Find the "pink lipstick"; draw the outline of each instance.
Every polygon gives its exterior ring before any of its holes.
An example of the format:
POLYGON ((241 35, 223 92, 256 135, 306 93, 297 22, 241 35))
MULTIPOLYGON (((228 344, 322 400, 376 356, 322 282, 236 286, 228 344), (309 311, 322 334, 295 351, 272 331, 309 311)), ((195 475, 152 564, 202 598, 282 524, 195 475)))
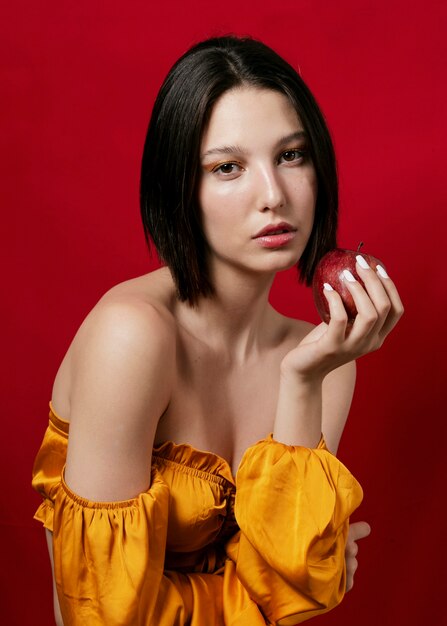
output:
POLYGON ((274 248, 283 246, 290 242, 296 235, 296 228, 285 222, 281 222, 277 224, 270 224, 265 227, 254 236, 254 239, 263 247, 270 248, 274 248))

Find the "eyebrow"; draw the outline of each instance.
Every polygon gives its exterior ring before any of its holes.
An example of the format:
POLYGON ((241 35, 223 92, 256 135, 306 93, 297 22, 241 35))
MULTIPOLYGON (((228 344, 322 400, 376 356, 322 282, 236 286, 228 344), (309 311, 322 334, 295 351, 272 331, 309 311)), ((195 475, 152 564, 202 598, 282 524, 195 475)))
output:
MULTIPOLYGON (((201 159, 213 154, 232 154, 245 153, 247 152, 244 148, 237 145, 230 145, 226 146, 221 146, 212 148, 208 150, 201 155, 201 159)), ((299 130, 288 135, 284 136, 277 141, 275 145, 275 149, 277 149, 281 146, 290 142, 290 141, 307 139, 307 133, 303 130, 299 130)))

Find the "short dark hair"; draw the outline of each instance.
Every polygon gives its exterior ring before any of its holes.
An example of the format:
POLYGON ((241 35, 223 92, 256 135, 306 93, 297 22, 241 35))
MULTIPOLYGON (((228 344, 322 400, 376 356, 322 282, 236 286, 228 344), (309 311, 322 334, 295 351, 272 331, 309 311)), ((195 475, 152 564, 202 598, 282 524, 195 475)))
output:
POLYGON ((246 86, 277 91, 285 95, 296 111, 308 136, 310 154, 316 171, 318 190, 313 228, 307 245, 297 265, 300 279, 309 286, 318 260, 329 250, 336 246, 338 202, 338 185, 334 149, 326 123, 313 95, 295 70, 273 50, 261 42, 250 38, 225 36, 206 40, 192 47, 176 62, 168 74, 155 101, 143 151, 140 192, 141 211, 146 241, 149 247, 151 237, 161 261, 169 267, 176 285, 178 298, 194 305, 200 296, 211 296, 215 292, 208 275, 207 260, 208 245, 202 230, 200 208, 197 201, 197 189, 200 173, 200 148, 202 135, 217 100, 227 91, 239 86, 246 86))

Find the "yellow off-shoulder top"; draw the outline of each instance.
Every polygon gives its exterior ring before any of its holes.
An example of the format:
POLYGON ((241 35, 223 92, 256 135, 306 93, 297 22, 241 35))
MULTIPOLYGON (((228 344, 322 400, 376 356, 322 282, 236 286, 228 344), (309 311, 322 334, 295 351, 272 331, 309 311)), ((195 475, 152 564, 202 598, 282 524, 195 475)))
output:
POLYGON ((32 485, 44 498, 34 517, 53 532, 54 569, 58 597, 65 626, 264 626, 269 623, 284 626, 297 624, 333 608, 342 600, 345 588, 344 552, 350 515, 362 501, 362 490, 358 482, 341 462, 328 451, 322 438, 316 449, 281 444, 269 436, 247 449, 235 478, 226 460, 212 453, 197 450, 189 445, 166 442, 153 450, 151 487, 131 500, 116 502, 92 502, 73 493, 63 480, 69 429, 69 423, 56 414, 50 402, 49 424, 34 464, 32 485))

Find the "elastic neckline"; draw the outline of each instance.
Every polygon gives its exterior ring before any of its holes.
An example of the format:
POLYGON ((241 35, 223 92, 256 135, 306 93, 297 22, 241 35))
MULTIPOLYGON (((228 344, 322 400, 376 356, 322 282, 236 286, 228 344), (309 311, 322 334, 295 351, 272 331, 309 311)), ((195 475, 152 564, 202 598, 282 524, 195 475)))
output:
MULTIPOLYGON (((199 449, 187 443, 176 443, 170 440, 168 440, 153 447, 153 455, 157 458, 162 458, 178 465, 183 464, 176 462, 177 455, 183 451, 191 453, 209 461, 214 465, 222 469, 223 478, 235 485, 235 478, 233 475, 231 467, 228 461, 224 458, 215 453, 199 449)), ((57 429, 62 434, 68 437, 70 422, 59 415, 55 410, 50 400, 49 405, 50 410, 49 417, 50 421, 57 429)), ((202 472, 212 477, 218 477, 212 472, 202 472)), ((191 467, 188 463, 187 467, 191 467)))
MULTIPOLYGON (((223 477, 235 486, 236 484, 236 479, 230 464, 226 459, 215 453, 199 449, 187 443, 182 443, 178 444, 172 441, 168 440, 158 445, 153 447, 153 453, 155 457, 162 457, 175 463, 179 453, 183 451, 194 454, 203 459, 214 462, 216 466, 221 466, 223 477)), ((49 402, 50 412, 50 422, 64 435, 68 438, 69 426, 69 422, 56 413, 51 401, 49 402)), ((295 446, 288 446, 273 439, 273 433, 269 433, 266 437, 258 442, 278 443, 287 447, 297 447, 295 446)), ((322 434, 316 449, 327 449, 323 435, 322 434)), ((214 472, 205 472, 212 476, 214 472)), ((186 464, 189 468, 191 465, 186 464)))

